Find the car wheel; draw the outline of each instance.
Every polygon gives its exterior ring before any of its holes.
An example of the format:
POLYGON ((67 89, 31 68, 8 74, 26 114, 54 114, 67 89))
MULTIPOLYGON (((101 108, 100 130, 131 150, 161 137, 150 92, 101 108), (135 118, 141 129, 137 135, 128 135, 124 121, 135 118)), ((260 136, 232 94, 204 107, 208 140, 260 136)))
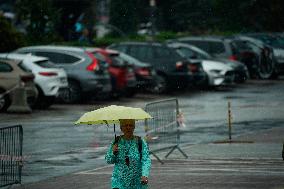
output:
POLYGON ((163 76, 158 76, 160 75, 156 76, 154 83, 150 90, 152 90, 150 91, 156 94, 161 94, 167 92, 168 88, 167 82, 165 77, 163 76))
POLYGON ((264 49, 261 55, 260 61, 258 67, 257 72, 260 79, 268 79, 272 77, 274 72, 275 66, 275 61, 273 57, 273 52, 271 51, 267 51, 264 49))
POLYGON ((76 103, 81 101, 81 97, 82 93, 81 88, 77 82, 73 81, 68 81, 69 85, 68 88, 70 89, 65 93, 67 94, 61 97, 63 101, 63 102, 68 103, 76 103))
POLYGON ((204 80, 202 80, 204 81, 200 83, 197 87, 200 87, 201 89, 205 89, 205 90, 213 86, 213 85, 210 84, 209 76, 206 74, 206 76, 204 80))
MULTIPOLYGON (((11 102, 11 101, 8 95, 3 95, 5 96, 0 96, 0 112, 2 112, 6 111, 9 106, 10 106, 11 102)), ((1 89, 0 90, 0 94, 3 94, 5 91, 1 89)))
POLYGON ((42 89, 38 86, 37 85, 38 95, 38 96, 36 100, 32 103, 30 102, 28 103, 32 109, 45 109, 49 107, 49 106, 53 104, 55 97, 54 98, 50 97, 44 95, 42 89))

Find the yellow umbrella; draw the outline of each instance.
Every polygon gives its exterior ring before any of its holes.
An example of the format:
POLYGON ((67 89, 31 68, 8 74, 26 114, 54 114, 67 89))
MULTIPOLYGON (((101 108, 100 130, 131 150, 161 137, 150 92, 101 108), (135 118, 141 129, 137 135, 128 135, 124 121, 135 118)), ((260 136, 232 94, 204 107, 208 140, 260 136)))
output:
POLYGON ((121 119, 127 119, 142 120, 152 118, 149 114, 142 109, 141 108, 137 108, 121 106, 112 105, 110 106, 105 107, 89 112, 85 113, 80 119, 75 122, 75 124, 102 124, 119 123, 120 118, 121 119))
POLYGON ((110 106, 104 107, 96 110, 85 113, 80 119, 75 122, 75 124, 105 124, 110 125, 108 124, 112 123, 114 124, 114 128, 115 138, 116 138, 115 128, 115 124, 118 123, 120 119, 126 119, 143 120, 147 119, 152 118, 149 114, 142 109, 141 108, 137 108, 121 106, 112 105, 110 106))

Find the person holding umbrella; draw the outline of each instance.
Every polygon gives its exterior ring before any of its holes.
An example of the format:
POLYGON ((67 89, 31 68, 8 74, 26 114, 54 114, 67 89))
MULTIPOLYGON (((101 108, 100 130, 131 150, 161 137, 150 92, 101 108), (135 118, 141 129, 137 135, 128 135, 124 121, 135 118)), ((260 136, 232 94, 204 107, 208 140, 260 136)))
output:
POLYGON ((152 119, 153 117, 142 109, 140 108, 129 107, 123 106, 112 105, 100 108, 86 113, 79 118, 75 123, 76 125, 80 124, 95 125, 102 124, 106 124, 109 128, 109 124, 114 124, 114 131, 115 137, 110 146, 106 154, 105 158, 108 164, 115 164, 112 176, 111 184, 113 189, 143 189, 148 188, 148 178, 151 166, 151 159, 150 159, 148 146, 145 140, 139 137, 134 135, 135 124, 135 120, 141 120, 152 119), (120 128, 123 134, 122 136, 116 136, 115 128, 115 124, 120 123, 120 128))
POLYGON ((122 136, 117 136, 112 142, 106 154, 105 159, 108 164, 115 164, 112 175, 111 180, 111 185, 112 189, 140 189, 148 187, 148 179, 151 166, 151 159, 150 159, 148 146, 145 140, 139 137, 134 135, 135 123, 135 119, 120 119, 120 128, 123 134, 122 136))

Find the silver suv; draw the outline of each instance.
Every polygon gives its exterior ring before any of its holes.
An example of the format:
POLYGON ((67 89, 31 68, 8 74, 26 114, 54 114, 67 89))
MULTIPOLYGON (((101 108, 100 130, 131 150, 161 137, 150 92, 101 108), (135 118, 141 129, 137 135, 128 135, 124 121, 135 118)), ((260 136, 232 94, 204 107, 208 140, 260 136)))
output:
POLYGON ((30 53, 37 56, 48 57, 50 61, 51 61, 66 71, 68 79, 69 89, 63 96, 63 101, 72 103, 81 101, 83 95, 90 94, 93 96, 96 95, 109 95, 111 89, 111 85, 110 76, 107 69, 106 64, 99 59, 95 54, 90 53, 83 48, 76 47, 58 46, 32 46, 28 47, 24 47, 16 50, 17 53, 30 53))

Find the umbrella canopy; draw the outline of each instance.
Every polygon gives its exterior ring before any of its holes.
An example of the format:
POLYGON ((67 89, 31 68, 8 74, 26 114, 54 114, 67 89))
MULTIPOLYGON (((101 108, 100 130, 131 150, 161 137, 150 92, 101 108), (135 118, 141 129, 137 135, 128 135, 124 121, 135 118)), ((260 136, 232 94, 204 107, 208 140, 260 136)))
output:
POLYGON ((149 114, 142 109, 141 108, 137 108, 121 106, 112 105, 110 106, 105 107, 89 112, 85 113, 79 120, 74 123, 77 124, 102 124, 119 123, 120 118, 121 119, 129 119, 142 120, 152 118, 149 114))

